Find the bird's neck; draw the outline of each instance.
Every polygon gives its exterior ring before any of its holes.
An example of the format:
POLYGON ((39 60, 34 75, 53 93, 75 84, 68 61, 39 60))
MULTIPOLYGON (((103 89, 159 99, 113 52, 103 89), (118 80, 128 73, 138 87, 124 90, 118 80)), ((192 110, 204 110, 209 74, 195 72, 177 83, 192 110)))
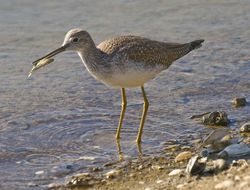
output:
POLYGON ((90 73, 95 75, 96 73, 100 73, 100 69, 101 70, 107 66, 108 62, 107 63, 108 55, 103 52, 97 48, 94 43, 92 43, 88 44, 84 49, 80 49, 78 52, 78 54, 80 57, 85 66, 90 73))

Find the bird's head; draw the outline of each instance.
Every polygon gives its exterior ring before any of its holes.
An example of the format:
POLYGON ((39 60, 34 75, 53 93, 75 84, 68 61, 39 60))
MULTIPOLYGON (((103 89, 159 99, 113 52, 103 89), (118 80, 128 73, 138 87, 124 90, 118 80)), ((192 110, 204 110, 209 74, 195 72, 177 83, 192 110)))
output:
POLYGON ((86 49, 88 49, 94 45, 94 43, 91 37, 87 31, 80 29, 76 28, 78 29, 73 29, 67 32, 67 33, 65 36, 62 46, 48 54, 37 60, 32 63, 34 65, 36 65, 40 60, 47 59, 51 58, 60 53, 66 51, 83 51, 86 49))

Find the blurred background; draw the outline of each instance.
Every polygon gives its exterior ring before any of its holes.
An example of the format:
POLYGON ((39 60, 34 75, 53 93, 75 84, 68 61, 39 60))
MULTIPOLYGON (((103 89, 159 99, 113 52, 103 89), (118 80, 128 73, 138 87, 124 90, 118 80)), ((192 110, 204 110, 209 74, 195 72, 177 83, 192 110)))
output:
MULTIPOLYGON (((28 73, 32 66, 31 62, 61 45, 67 30, 78 27, 87 30, 97 44, 108 38, 125 34, 138 35, 161 41, 185 43, 197 39, 206 39, 203 47, 191 53, 179 60, 155 79, 145 85, 150 105, 143 136, 142 149, 146 156, 164 154, 164 144, 169 141, 179 144, 193 146, 191 140, 199 138, 210 131, 206 128, 188 118, 193 115, 209 111, 220 110, 226 111, 233 122, 231 129, 237 128, 249 119, 250 110, 249 106, 239 109, 232 108, 230 100, 235 97, 249 97, 250 89, 250 57, 249 52, 250 40, 250 4, 249 0, 172 0, 168 1, 160 0, 154 1, 130 0, 104 1, 82 0, 69 1, 65 0, 57 1, 48 1, 16 0, 8 1, 0 0, 0 135, 0 189, 9 189, 18 187, 22 189, 42 189, 55 180, 62 181, 68 176, 78 171, 83 171, 92 166, 97 166, 112 161, 117 161, 119 157, 114 137, 120 113, 120 91, 105 86, 90 76, 83 66, 80 59, 76 53, 70 52, 58 55, 54 63, 34 73, 31 79, 27 80, 28 73)), ((121 147, 126 159, 138 156, 135 140, 139 124, 143 101, 139 89, 128 90, 128 106, 121 135, 121 147)))

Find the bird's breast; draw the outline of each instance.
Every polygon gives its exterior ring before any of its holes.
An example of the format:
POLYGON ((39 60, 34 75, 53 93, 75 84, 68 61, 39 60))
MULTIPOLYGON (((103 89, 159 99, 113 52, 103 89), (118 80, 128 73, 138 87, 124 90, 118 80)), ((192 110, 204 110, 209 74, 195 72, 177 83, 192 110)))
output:
POLYGON ((143 63, 128 63, 126 64, 122 64, 114 66, 113 66, 112 70, 112 74, 103 78, 100 75, 100 80, 107 85, 117 88, 131 88, 141 86, 148 81, 156 77, 156 75, 166 68, 165 67, 161 65, 147 66, 143 63))

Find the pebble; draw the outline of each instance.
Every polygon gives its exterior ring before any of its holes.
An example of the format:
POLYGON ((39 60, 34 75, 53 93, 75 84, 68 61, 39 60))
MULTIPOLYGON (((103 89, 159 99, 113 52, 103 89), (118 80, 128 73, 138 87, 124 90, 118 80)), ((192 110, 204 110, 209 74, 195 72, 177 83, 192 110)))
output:
POLYGON ((163 182, 163 180, 157 180, 156 183, 158 184, 163 182))
POLYGON ((222 182, 217 184, 216 186, 215 184, 215 189, 225 189, 230 187, 234 185, 234 181, 230 180, 226 180, 222 182))
POLYGON ((48 185, 49 190, 50 189, 54 189, 59 188, 62 186, 60 184, 52 183, 48 185))
POLYGON ((183 146, 182 145, 181 150, 186 151, 188 151, 192 148, 189 146, 183 146))
POLYGON ((240 181, 241 177, 240 179, 240 176, 236 175, 235 177, 234 175, 234 180, 236 181, 240 181))
POLYGON ((30 187, 34 187, 39 186, 33 182, 29 182, 27 185, 30 187))
POLYGON ((172 170, 168 175, 170 176, 173 176, 181 174, 183 171, 182 169, 176 169, 172 170))
POLYGON ((240 128, 240 132, 245 133, 246 133, 250 132, 250 122, 243 124, 240 128))
POLYGON ((226 160, 222 159, 218 159, 213 161, 213 166, 215 170, 215 171, 220 172, 218 171, 222 171, 228 168, 229 166, 229 164, 226 160))
POLYGON ((112 170, 110 171, 105 174, 107 179, 110 179, 115 177, 121 174, 122 171, 120 170, 112 170))
POLYGON ((43 170, 35 172, 36 175, 40 175, 44 174, 44 171, 43 170))
POLYGON ((188 160, 192 157, 192 152, 189 151, 185 151, 180 153, 175 157, 175 162, 179 162, 183 161, 188 160))
POLYGON ((180 184, 175 187, 178 189, 183 188, 185 185, 186 184, 180 184))
MULTIPOLYGON (((238 159, 240 160, 235 161, 237 160, 233 160, 232 164, 233 166, 237 166, 239 168, 237 169, 238 171, 246 169, 248 166, 249 168, 249 166, 248 162, 244 159, 238 159)), ((249 179, 250 181, 250 177, 249 175, 249 179)))
POLYGON ((159 165, 154 165, 150 167, 153 169, 160 170, 164 169, 164 167, 159 165))
POLYGON ((142 170, 144 168, 143 165, 139 165, 138 168, 138 170, 142 170))
POLYGON ((237 107, 247 106, 246 105, 247 103, 246 98, 235 98, 232 100, 232 104, 237 107))
POLYGON ((90 156, 82 156, 77 159, 79 160, 88 160, 92 161, 96 159, 96 157, 90 156))

